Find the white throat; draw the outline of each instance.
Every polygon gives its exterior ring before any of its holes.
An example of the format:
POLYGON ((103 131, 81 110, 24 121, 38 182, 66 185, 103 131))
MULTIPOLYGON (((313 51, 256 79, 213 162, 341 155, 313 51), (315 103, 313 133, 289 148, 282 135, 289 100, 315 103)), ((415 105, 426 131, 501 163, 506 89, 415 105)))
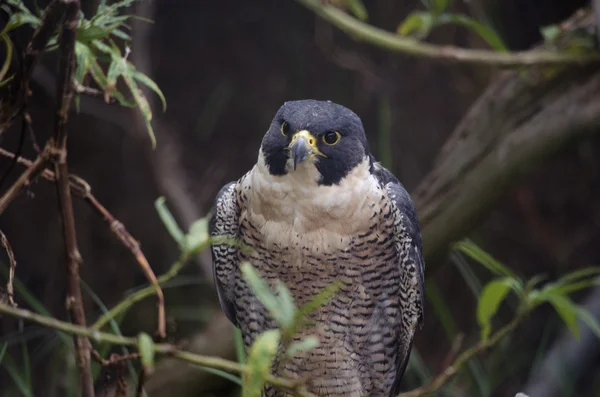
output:
POLYGON ((379 199, 382 193, 381 188, 375 177, 371 175, 369 158, 365 157, 339 184, 330 186, 318 185, 320 175, 313 161, 308 160, 298 164, 296 171, 290 168, 286 175, 276 176, 270 174, 261 150, 258 162, 243 180, 241 188, 247 196, 247 216, 252 217, 253 223, 272 229, 278 229, 279 233, 305 233, 318 230, 327 230, 344 235, 349 235, 368 226, 367 222, 374 210, 373 206, 379 199))

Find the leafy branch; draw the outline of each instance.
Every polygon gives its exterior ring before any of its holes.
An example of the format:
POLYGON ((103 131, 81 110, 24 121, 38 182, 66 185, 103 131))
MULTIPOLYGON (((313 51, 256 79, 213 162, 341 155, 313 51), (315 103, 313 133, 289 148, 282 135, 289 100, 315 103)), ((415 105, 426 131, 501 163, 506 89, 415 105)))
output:
MULTIPOLYGON (((136 0, 121 0, 109 5, 104 2, 100 3, 95 14, 89 20, 84 16, 79 19, 76 29, 76 41, 75 45, 76 67, 73 78, 77 94, 88 94, 95 95, 96 89, 87 86, 92 83, 98 86, 106 103, 117 101, 120 105, 128 107, 137 107, 142 114, 154 149, 156 141, 151 123, 152 113, 147 99, 139 85, 144 85, 157 94, 161 100, 163 111, 166 110, 166 99, 157 84, 133 65, 128 59, 130 51, 129 44, 131 40, 127 23, 134 15, 123 14, 123 10, 131 6, 136 0), (119 81, 123 81, 129 92, 125 93, 117 87, 119 81)), ((9 22, 0 33, 0 41, 4 42, 8 52, 7 57, 0 69, 0 87, 15 79, 27 84, 40 53, 55 50, 57 46, 57 38, 54 34, 56 25, 62 16, 65 0, 53 0, 41 16, 35 14, 19 0, 7 0, 7 4, 0 7, 10 14, 9 22), (29 46, 24 60, 23 75, 13 75, 6 77, 11 60, 13 46, 8 36, 9 32, 27 24, 37 30, 29 46)), ((21 98, 22 94, 15 91, 12 96, 21 98)), ((14 88, 18 88, 21 83, 17 82, 14 88)), ((79 100, 77 96, 76 106, 79 100)))
MULTIPOLYGON (((600 54, 596 51, 555 51, 535 49, 526 51, 513 52, 460 48, 452 46, 441 46, 423 42, 418 39, 426 35, 434 25, 449 23, 456 23, 473 29, 477 32, 493 47, 501 51, 500 42, 494 32, 472 19, 452 14, 444 14, 440 12, 447 6, 447 1, 437 1, 438 5, 435 14, 428 13, 412 14, 400 26, 399 30, 401 34, 392 33, 373 26, 354 17, 322 0, 295 0, 301 4, 311 10, 317 15, 346 33, 357 41, 361 41, 386 50, 413 56, 457 62, 476 64, 494 65, 506 67, 527 66, 542 64, 583 64, 600 62, 600 54), (413 37, 402 35, 416 32, 420 33, 413 37)), ((349 0, 345 2, 353 4, 360 0, 349 0)), ((363 7, 362 18, 366 20, 363 7)))

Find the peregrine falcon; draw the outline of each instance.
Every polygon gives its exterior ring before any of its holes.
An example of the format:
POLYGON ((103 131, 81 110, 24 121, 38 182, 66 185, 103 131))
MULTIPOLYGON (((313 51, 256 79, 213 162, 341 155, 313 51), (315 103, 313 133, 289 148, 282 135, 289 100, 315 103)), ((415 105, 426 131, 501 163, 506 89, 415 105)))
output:
MULTIPOLYGON (((341 287, 331 300, 312 315, 313 327, 299 332, 298 339, 308 334, 318 334, 320 346, 273 367, 276 375, 302 379, 312 393, 325 397, 387 397, 396 395, 408 361, 417 324, 422 327, 424 299, 424 266, 419 225, 414 206, 406 190, 394 175, 378 163, 370 153, 361 120, 353 111, 329 101, 301 100, 287 102, 279 109, 262 141, 256 165, 238 180, 222 187, 215 200, 214 214, 210 223, 210 235, 236 239, 252 249, 245 250, 231 244, 213 243, 212 250, 215 283, 221 307, 231 322, 241 330, 247 349, 259 333, 277 326, 240 275, 239 264, 248 260, 271 286, 280 279, 291 292, 298 306, 305 303, 333 281, 338 280, 341 287)), ((266 396, 281 397, 289 395, 266 386, 266 396)))

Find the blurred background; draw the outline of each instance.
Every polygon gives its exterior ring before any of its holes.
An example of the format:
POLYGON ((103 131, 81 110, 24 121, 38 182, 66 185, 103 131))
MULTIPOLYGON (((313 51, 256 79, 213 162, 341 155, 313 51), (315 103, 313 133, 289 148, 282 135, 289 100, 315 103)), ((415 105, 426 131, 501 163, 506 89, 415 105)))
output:
MULTIPOLYGON (((438 151, 469 108, 500 71, 491 67, 454 64, 394 54, 354 41, 293 0, 215 1, 154 0, 135 3, 133 12, 155 22, 132 21, 131 62, 157 82, 167 99, 167 111, 161 112, 159 99, 149 92, 158 147, 154 151, 138 111, 106 103, 101 98, 81 97, 79 112, 70 115, 69 162, 72 172, 89 182, 97 198, 139 241, 156 275, 167 271, 178 255, 178 248, 166 231, 153 205, 158 196, 166 196, 167 204, 183 228, 207 214, 219 187, 248 171, 255 162, 262 137, 279 106, 286 100, 309 98, 331 100, 351 108, 362 118, 373 153, 387 164, 411 192, 433 167, 438 151)), ((526 278, 544 273, 551 280, 573 269, 597 264, 600 256, 600 138, 595 136, 572 143, 510 189, 470 234, 481 247, 526 278)), ((492 352, 472 361, 440 396, 513 396, 516 392, 529 390, 532 396, 600 396, 600 358, 598 340, 582 329, 579 341, 572 338, 554 310, 543 305, 492 352), (567 353, 576 355, 573 361, 564 361, 567 353)), ((0 218, 0 229, 7 235, 17 259, 17 301, 20 307, 42 307, 57 318, 66 319, 64 253, 54 185, 41 180, 24 192, 0 218)), ((403 389, 416 388, 446 366, 457 338, 467 347, 478 341, 479 329, 475 315, 477 295, 490 274, 458 254, 451 254, 429 273, 425 328, 418 334, 403 389)), ((56 332, 3 316, 0 320, 0 343, 9 342, 0 370, 0 396, 49 396, 78 395, 71 385, 78 378, 70 346, 56 332)), ((210 256, 203 252, 165 287, 169 341, 181 343, 198 352, 235 359, 233 329, 220 311, 212 283, 210 256)), ((78 240, 83 259, 84 298, 89 323, 147 281, 130 253, 116 240, 103 221, 81 200, 75 200, 78 240)), ((455 0, 451 9, 488 20, 513 50, 530 48, 541 40, 540 27, 563 20, 589 2, 577 0, 455 0)), ((236 386, 224 379, 175 361, 163 360, 145 388, 150 396, 236 396, 236 386)), ((29 106, 36 140, 42 145, 51 133, 55 103, 56 53, 46 55, 33 74, 29 106)), ((366 0, 369 23, 392 32, 410 12, 424 7, 419 0, 366 0)), ((156 328, 155 299, 149 298, 133 307, 118 325, 125 336, 156 328)), ((486 43, 462 27, 447 26, 436 30, 429 39, 433 43, 482 48, 486 43)), ((588 290, 574 297, 600 318, 600 291, 588 290)), ((19 122, 2 136, 0 146, 14 152, 19 145, 19 122)), ((107 370, 96 381, 97 393, 114 389, 115 374, 107 370)), ((25 46, 32 32, 22 28, 13 39, 25 46)), ((35 158, 31 138, 27 135, 22 155, 35 158)), ((500 321, 509 320, 515 308, 508 305, 500 311, 500 321)), ((98 0, 83 1, 85 15, 95 11, 98 0)), ((20 175, 18 166, 1 188, 2 192, 20 175)), ((6 257, 2 256, 1 274, 7 275, 6 257)), ((0 172, 11 162, 0 158, 0 172)))

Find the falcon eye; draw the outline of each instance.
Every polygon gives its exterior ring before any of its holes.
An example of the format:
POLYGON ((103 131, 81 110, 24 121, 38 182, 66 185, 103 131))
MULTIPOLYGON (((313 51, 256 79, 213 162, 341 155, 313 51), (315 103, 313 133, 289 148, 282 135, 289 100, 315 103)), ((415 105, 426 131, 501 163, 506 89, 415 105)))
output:
POLYGON ((335 131, 328 131, 323 135, 322 139, 325 144, 330 145, 334 145, 338 143, 341 138, 341 134, 339 132, 335 131))
POLYGON ((287 136, 290 132, 291 129, 289 123, 288 123, 285 121, 283 121, 281 125, 281 131, 282 135, 287 136))

